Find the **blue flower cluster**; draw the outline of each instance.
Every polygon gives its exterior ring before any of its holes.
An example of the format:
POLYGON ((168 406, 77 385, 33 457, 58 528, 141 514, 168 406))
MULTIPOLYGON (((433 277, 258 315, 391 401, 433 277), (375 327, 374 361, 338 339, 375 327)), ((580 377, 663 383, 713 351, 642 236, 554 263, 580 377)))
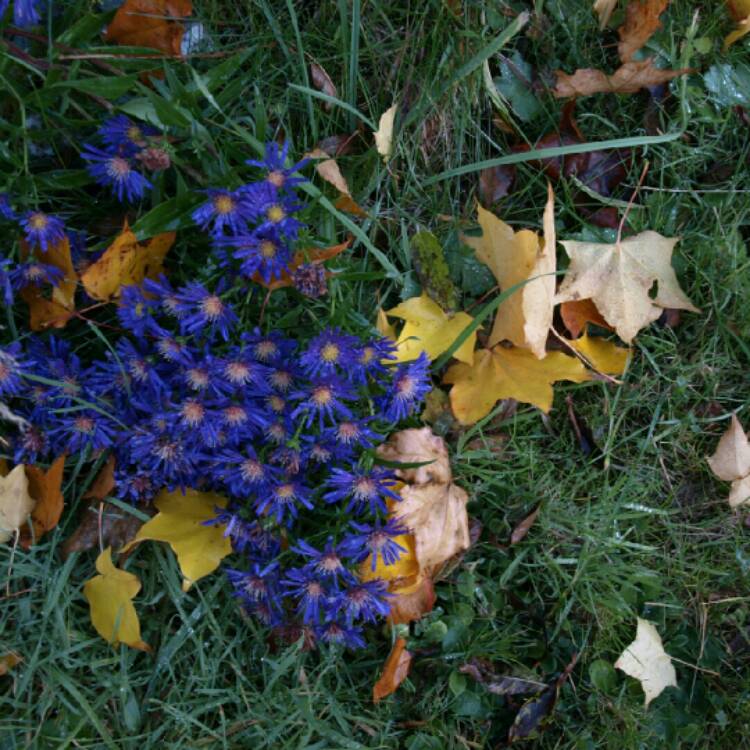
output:
MULTIPOLYGON (((13 22, 16 27, 24 28, 38 24, 41 19, 40 7, 42 4, 41 0, 14 0, 13 7, 13 22)), ((0 21, 5 14, 10 4, 10 0, 0 0, 0 21)))
POLYGON ((207 199, 192 215, 194 221, 210 234, 222 266, 236 270, 246 278, 259 278, 267 283, 288 271, 292 255, 292 247, 303 225, 295 216, 303 207, 295 191, 296 186, 303 182, 305 178, 292 176, 308 161, 304 160, 287 167, 288 143, 280 147, 273 143, 268 143, 263 160, 248 160, 246 164, 264 170, 260 180, 245 184, 234 190, 212 188, 206 191, 207 199))

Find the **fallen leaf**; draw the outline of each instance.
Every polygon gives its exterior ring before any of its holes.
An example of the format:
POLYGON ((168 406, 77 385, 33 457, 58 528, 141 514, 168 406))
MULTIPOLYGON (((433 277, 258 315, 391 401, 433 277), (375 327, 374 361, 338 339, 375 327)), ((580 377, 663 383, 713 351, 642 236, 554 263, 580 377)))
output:
POLYGON ((520 543, 527 535, 537 518, 541 510, 541 505, 540 505, 520 522, 512 531, 510 539, 510 545, 514 545, 520 543))
POLYGON ((548 687, 545 683, 511 676, 499 676, 492 673, 482 664, 475 659, 462 665, 458 669, 459 673, 467 674, 484 687, 488 692, 498 695, 518 695, 538 692, 548 687))
POLYGON ((669 0, 630 0, 626 8, 626 22, 617 30, 621 40, 618 45, 618 53, 622 62, 626 63, 632 60, 635 53, 639 51, 652 35, 661 27, 660 16, 669 4, 669 0))
POLYGON ((750 501, 750 475, 746 476, 746 477, 733 481, 730 488, 730 493, 728 497, 728 501, 731 508, 734 509, 750 501))
POLYGON ((644 88, 664 83, 692 70, 688 68, 676 70, 655 68, 653 57, 642 61, 632 61, 625 63, 611 75, 596 69, 578 69, 572 76, 561 71, 556 71, 557 81, 552 93, 556 98, 581 97, 602 93, 632 94, 644 88))
POLYGON ((339 210, 347 212, 359 217, 363 218, 368 216, 367 212, 358 204, 353 199, 350 195, 340 195, 334 203, 334 207, 339 210))
POLYGON ((118 9, 112 21, 105 31, 105 40, 126 46, 146 47, 159 50, 170 56, 179 57, 181 53, 181 46, 184 33, 184 25, 179 20, 192 14, 192 0, 126 0, 118 9))
POLYGON ((579 338, 568 342, 571 346, 585 358, 590 366, 598 372, 613 375, 621 375, 625 370, 630 353, 629 349, 619 347, 614 343, 601 337, 590 337, 586 333, 579 338))
POLYGON ((587 323, 591 323, 601 327, 614 330, 601 315, 593 301, 589 299, 581 299, 579 300, 571 300, 564 302, 560 305, 560 315, 565 326, 573 338, 577 338, 585 331, 587 323))
POLYGON ((707 459, 711 469, 718 478, 727 481, 732 481, 746 477, 750 472, 750 442, 737 416, 733 414, 730 425, 720 439, 714 454, 707 459))
MULTIPOLYGON (((98 499, 93 499, 85 508, 81 516, 80 523, 73 533, 66 539, 61 548, 61 555, 64 560, 72 553, 92 549, 99 546, 101 537, 101 544, 118 548, 122 547, 133 539, 144 522, 136 515, 123 510, 111 503, 103 502, 98 499)), ((140 512, 151 513, 150 508, 141 505, 140 512)))
POLYGON ((516 170, 515 165, 502 165, 481 170, 479 178, 479 194, 482 205, 488 209, 497 202, 510 193, 516 178, 516 170))
POLYGON ((645 694, 645 707, 666 688, 670 686, 677 687, 676 674, 670 657, 664 650, 661 639, 654 625, 648 621, 637 617, 637 631, 635 640, 625 649, 616 662, 614 666, 640 682, 645 694))
POLYGON ((405 638, 398 638, 391 651, 384 665, 383 672, 373 688, 373 702, 377 703, 385 697, 393 693, 407 676, 411 665, 412 655, 405 647, 406 643, 405 638))
POLYGON ((724 43, 724 51, 726 51, 730 46, 750 32, 750 0, 727 0, 727 6, 731 15, 738 25, 736 29, 726 36, 724 43))
POLYGON ((393 104, 390 108, 383 113, 380 118, 378 130, 374 132, 374 137, 377 151, 383 158, 384 162, 388 162, 392 154, 393 148, 393 133, 395 116, 397 112, 397 104, 393 104))
MULTIPOLYGON (((464 312, 458 312, 452 315, 446 313, 424 292, 421 296, 411 298, 386 312, 387 316, 403 319, 405 323, 398 337, 396 361, 401 362, 416 359, 421 352, 425 352, 433 360, 448 349, 468 325, 472 322, 473 318, 464 312)), ((453 357, 463 362, 471 362, 476 338, 476 331, 473 331, 466 341, 453 353, 453 357)))
POLYGON ((145 651, 152 650, 141 638, 140 625, 132 600, 140 590, 142 584, 134 574, 115 568, 111 557, 112 549, 108 546, 96 559, 96 570, 100 574, 84 583, 83 592, 89 604, 92 624, 101 637, 113 645, 124 643, 133 648, 145 651))
POLYGON ((173 232, 162 233, 142 243, 138 242, 134 233, 130 230, 126 221, 122 231, 102 256, 88 267, 81 275, 81 280, 88 294, 94 299, 101 301, 109 301, 118 297, 122 286, 141 284, 145 278, 156 278, 163 270, 163 262, 177 235, 173 232))
POLYGON ((606 26, 617 5, 618 0, 594 0, 593 9, 599 17, 600 27, 602 29, 606 26))
POLYGON ((29 327, 33 332, 41 331, 51 328, 63 328, 73 316, 73 312, 54 300, 45 298, 40 289, 34 286, 28 286, 20 291, 20 296, 29 307, 29 327))
POLYGON ((73 265, 69 240, 67 236, 57 243, 48 244, 46 252, 38 245, 32 249, 24 239, 20 240, 21 256, 24 260, 32 256, 37 260, 45 264, 53 266, 62 272, 63 277, 59 284, 52 289, 52 301, 69 311, 75 310, 74 298, 78 280, 78 276, 73 265))
POLYGON ((64 505, 62 490, 62 482, 65 465, 65 455, 61 455, 51 465, 47 471, 34 466, 26 466, 29 493, 35 502, 31 517, 32 532, 26 528, 21 533, 20 543, 26 550, 34 543, 39 541, 44 534, 56 527, 60 519, 64 505))
POLYGON ((0 655, 0 677, 5 675, 16 666, 24 660, 14 652, 9 652, 4 654, 0 655))
POLYGON ((279 278, 273 279, 269 282, 265 282, 259 274, 253 275, 253 281, 265 287, 271 291, 287 287, 293 286, 292 274, 300 265, 308 263, 313 264, 320 264, 335 257, 349 248, 353 239, 350 237, 343 243, 325 248, 306 248, 296 252, 292 260, 289 264, 289 273, 283 271, 279 278))
MULTIPOLYGON (((337 90, 330 77, 323 67, 314 62, 310 66, 311 78, 314 86, 323 93, 331 97, 337 97, 337 90)), ((330 111, 332 106, 331 102, 323 102, 322 105, 325 111, 330 111)))
POLYGON ((561 242, 570 258, 570 264, 555 301, 561 302, 591 298, 607 322, 613 326, 622 340, 629 344, 638 331, 658 318, 664 308, 675 308, 699 312, 681 289, 671 264, 671 255, 678 238, 666 238, 653 231, 647 231, 612 244, 600 244, 587 242, 565 241, 561 242), (654 298, 648 295, 656 281, 658 287, 654 298))
POLYGON ((395 328, 388 320, 387 314, 380 306, 378 309, 376 323, 376 328, 381 335, 391 340, 395 341, 397 336, 395 328))
POLYGON ((24 465, 18 463, 6 477, 0 477, 0 543, 9 541, 25 522, 35 506, 35 501, 29 492, 29 484, 24 465))
POLYGON ((224 535, 224 527, 220 525, 207 526, 204 522, 216 518, 216 508, 225 508, 227 499, 217 494, 188 489, 183 493, 179 491, 170 492, 163 490, 153 502, 159 513, 140 528, 135 538, 120 551, 125 552, 144 540, 167 542, 176 554, 184 579, 182 589, 187 592, 194 582, 214 571, 219 565, 222 559, 232 552, 230 537, 224 535))
POLYGON ((541 361, 528 351, 518 348, 506 348, 500 345, 493 348, 476 350, 473 364, 455 363, 445 375, 444 382, 453 385, 450 394, 452 409, 458 421, 465 425, 473 424, 490 412, 497 401, 508 398, 535 405, 546 413, 551 408, 553 397, 552 383, 561 380, 580 382, 590 379, 587 371, 578 359, 559 352, 551 352, 541 361))
POLYGON ((396 474, 403 482, 413 484, 426 484, 430 482, 449 484, 453 479, 447 447, 444 439, 434 434, 429 427, 400 430, 390 435, 387 441, 377 447, 376 452, 378 457, 387 461, 408 464, 425 464, 421 466, 412 466, 394 469, 396 474))
POLYGON ((512 341, 516 346, 530 349, 539 359, 545 356, 547 335, 552 322, 556 264, 554 220, 554 197, 551 186, 548 184, 548 197, 543 220, 545 236, 542 242, 534 231, 523 229, 517 232, 493 214, 478 205, 478 219, 483 232, 481 238, 463 237, 464 242, 473 248, 478 258, 489 267, 503 291, 528 279, 533 279, 501 303, 497 310, 489 342, 490 346, 504 340, 512 341))
POLYGON ((111 494, 115 487, 115 481, 114 474, 116 465, 116 461, 114 455, 110 455, 105 463, 100 470, 84 496, 84 498, 92 498, 100 501, 104 500, 111 494))
POLYGON ((405 624, 418 620, 433 609, 436 601, 436 596, 432 579, 428 576, 422 574, 415 583, 409 586, 400 587, 390 590, 396 595, 389 601, 390 607, 388 621, 393 624, 405 624))

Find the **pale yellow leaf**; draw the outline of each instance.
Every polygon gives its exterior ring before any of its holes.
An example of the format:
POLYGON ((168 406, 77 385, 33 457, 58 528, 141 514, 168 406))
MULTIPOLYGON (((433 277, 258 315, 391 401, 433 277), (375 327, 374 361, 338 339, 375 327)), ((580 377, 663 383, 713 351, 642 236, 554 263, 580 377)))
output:
POLYGON ((750 475, 740 479, 738 479, 732 482, 728 499, 729 505, 733 509, 745 504, 750 500, 750 475))
POLYGON ((35 506, 35 501, 29 493, 28 481, 24 465, 18 463, 8 475, 0 478, 0 543, 10 540, 25 522, 35 506))
POLYGON ((383 113, 380 118, 378 130, 374 132, 374 137, 377 151, 383 158, 384 162, 388 162, 392 154, 393 148, 393 133, 395 116, 397 112, 397 104, 393 104, 390 108, 383 113))
POLYGON ((107 547, 96 559, 96 570, 100 574, 84 583, 83 592, 89 604, 92 624, 101 637, 114 645, 122 643, 136 649, 150 651, 150 647, 141 638, 139 620, 132 601, 142 587, 139 579, 133 574, 115 567, 111 557, 111 547, 107 547))
POLYGON ((452 473, 446 443, 442 438, 434 434, 429 427, 401 430, 389 436, 388 440, 376 449, 378 457, 393 462, 412 464, 423 463, 423 466, 395 469, 396 475, 405 482, 413 484, 424 484, 428 482, 451 483, 452 473))
MULTIPOLYGON (((414 297, 385 312, 388 316, 402 319, 406 322, 397 338, 396 361, 401 362, 415 359, 424 351, 432 361, 448 349, 473 319, 463 311, 451 315, 447 314, 427 295, 423 293, 420 297, 414 297)), ((471 362, 476 336, 475 330, 453 354, 454 358, 464 362, 471 362)))
POLYGON ((629 343, 640 330, 658 318, 665 307, 699 312, 681 289, 671 264, 671 255, 678 238, 666 238, 653 231, 646 231, 613 244, 600 244, 588 242, 566 241, 561 242, 570 258, 570 265, 556 297, 555 303, 591 298, 606 321, 613 326, 622 340, 629 343), (652 299, 649 294, 655 281, 658 285, 656 294, 652 299))
POLYGON ((653 624, 638 617, 636 638, 623 652, 615 664, 616 668, 639 681, 645 693, 645 707, 667 687, 672 686, 677 688, 676 673, 670 657, 664 650, 661 638, 653 624))
POLYGON ((397 337, 395 327, 388 321, 388 317, 383 309, 379 307, 377 313, 376 328, 381 335, 391 340, 395 341, 397 337))
POLYGON ((445 375, 444 381, 453 385, 450 394, 451 405, 456 419, 463 424, 472 424, 489 414, 496 402, 502 399, 511 398, 534 405, 546 412, 551 408, 553 397, 552 383, 561 380, 583 382, 590 377, 579 359, 557 352, 551 352, 541 361, 525 349, 496 346, 493 350, 481 349, 476 351, 473 365, 454 364, 445 375))
POLYGON ((624 372, 630 353, 630 349, 619 347, 614 343, 601 337, 589 337, 587 333, 579 338, 567 342, 582 355, 595 370, 610 375, 619 375, 624 372))
POLYGON ((222 524, 208 526, 203 523, 216 517, 216 508, 225 508, 227 499, 213 493, 187 489, 184 494, 180 491, 169 492, 164 489, 153 502, 159 513, 140 528, 135 538, 121 550, 126 551, 136 544, 146 540, 167 542, 176 554, 184 578, 182 590, 187 591, 194 582, 215 570, 223 558, 232 552, 230 537, 224 535, 225 528, 222 524))
POLYGON ((727 481, 733 481, 744 478, 750 474, 750 443, 737 417, 733 414, 730 425, 720 439, 714 454, 707 459, 711 469, 718 478, 727 481))

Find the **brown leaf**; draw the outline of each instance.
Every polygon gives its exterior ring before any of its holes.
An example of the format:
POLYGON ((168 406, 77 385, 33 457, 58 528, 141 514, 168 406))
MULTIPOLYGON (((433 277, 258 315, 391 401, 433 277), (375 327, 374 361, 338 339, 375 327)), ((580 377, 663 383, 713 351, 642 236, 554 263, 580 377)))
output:
POLYGON ((661 26, 659 17, 669 4, 669 0, 630 0, 626 9, 626 21, 618 30, 620 41, 618 45, 618 52, 621 60, 625 63, 631 61, 634 55, 661 26))
POLYGON ((56 527, 60 519, 64 505, 62 490, 62 482, 65 463, 64 453, 54 461, 46 472, 35 466, 26 466, 26 472, 29 484, 29 493, 36 503, 31 514, 31 521, 33 525, 33 535, 27 524, 21 532, 20 543, 25 549, 29 549, 32 544, 39 541, 44 534, 56 527))
POLYGON ((366 211, 354 201, 350 195, 342 195, 333 203, 336 209, 350 213, 361 218, 366 218, 368 215, 366 211))
POLYGON ((14 652, 9 652, 4 654, 0 655, 0 677, 5 675, 16 666, 24 660, 14 652))
POLYGON ((163 270, 163 262, 176 237, 174 232, 162 233, 140 244, 126 221, 121 232, 98 260, 91 264, 81 275, 81 280, 88 294, 94 299, 102 301, 110 301, 119 297, 122 286, 141 284, 145 278, 156 278, 163 270))
POLYGON ((432 579, 428 576, 424 576, 410 587, 395 588, 394 593, 398 594, 389 600, 390 608, 388 619, 392 624, 403 624, 418 620, 433 609, 436 601, 436 596, 432 579))
POLYGON ((560 306, 560 313, 565 326, 573 338, 579 337, 585 330, 588 323, 591 323, 603 327, 609 330, 615 330, 604 319, 594 303, 591 299, 582 299, 563 302, 560 306))
POLYGON ((32 331, 41 331, 50 328, 63 328, 74 314, 61 304, 43 296, 40 289, 34 286, 30 286, 21 290, 20 295, 29 307, 29 326, 32 331))
POLYGON ((516 167, 513 165, 502 165, 485 169, 480 172, 479 185, 479 195, 481 203, 485 208, 489 209, 496 203, 511 192, 516 176, 516 167))
POLYGON ((398 638, 391 651, 384 665, 383 672, 373 688, 373 702, 377 703, 385 697, 393 693, 407 676, 411 665, 412 655, 405 647, 406 643, 405 639, 398 638))
POLYGON ((491 693, 499 695, 518 695, 538 692, 548 686, 544 683, 511 676, 499 676, 492 673, 485 664, 475 659, 459 667, 458 671, 469 676, 482 685, 491 693))
POLYGON ((430 462, 423 466, 412 468, 397 468, 395 474, 405 482, 417 485, 429 483, 448 484, 453 480, 446 443, 441 437, 434 435, 429 427, 402 430, 392 434, 387 441, 376 449, 379 457, 388 461, 408 464, 430 462))
POLYGON ((67 310, 75 309, 74 299, 78 277, 73 265, 69 240, 66 236, 59 242, 48 245, 46 252, 38 245, 32 250, 24 238, 20 241, 21 250, 21 256, 25 261, 32 255, 37 261, 53 266, 62 272, 63 277, 59 285, 53 288, 52 295, 52 300, 67 310))
POLYGON ((290 273, 283 272, 280 278, 265 282, 259 274, 253 275, 253 281, 263 286, 272 291, 294 285, 290 274, 297 268, 304 263, 320 264, 337 256, 348 248, 352 241, 351 236, 343 243, 325 248, 307 248, 297 252, 289 265, 290 273))
MULTIPOLYGON (((330 77, 323 67, 313 62, 310 67, 312 81, 314 86, 323 93, 329 96, 337 98, 337 90, 330 77)), ((323 107, 326 111, 330 111, 332 107, 331 102, 323 102, 323 107)))
POLYGON ((353 146, 353 141, 357 135, 357 131, 346 135, 335 135, 324 138, 317 143, 317 148, 333 157, 343 156, 351 153, 353 146))
POLYGON ((541 504, 531 513, 520 522, 513 530, 510 539, 510 545, 514 545, 520 543, 527 535, 539 514, 541 509, 541 504))
POLYGON ((633 61, 625 63, 611 75, 596 69, 578 69, 572 76, 557 70, 557 82, 552 94, 557 98, 580 97, 601 93, 612 93, 625 94, 634 93, 643 88, 663 83, 690 72, 689 68, 674 70, 664 70, 654 67, 652 57, 642 61, 633 61))
POLYGON ((192 0, 125 0, 116 13, 112 21, 105 31, 105 40, 126 46, 148 47, 159 50, 169 56, 179 57, 181 53, 181 45, 184 32, 184 26, 179 19, 192 15, 192 0))
POLYGON ((84 496, 85 499, 92 498, 100 501, 107 498, 111 493, 115 486, 114 472, 116 463, 114 456, 110 455, 106 463, 102 467, 91 485, 84 496))

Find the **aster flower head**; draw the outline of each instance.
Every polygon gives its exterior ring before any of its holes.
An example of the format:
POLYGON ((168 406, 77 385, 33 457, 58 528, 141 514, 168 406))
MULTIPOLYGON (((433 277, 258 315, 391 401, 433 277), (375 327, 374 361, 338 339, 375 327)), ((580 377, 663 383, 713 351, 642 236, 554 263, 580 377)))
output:
POLYGON ((264 181, 279 190, 289 189, 306 181, 305 177, 293 177, 293 175, 309 163, 309 159, 305 158, 290 167, 286 166, 290 144, 286 142, 280 146, 274 142, 268 142, 265 146, 265 154, 263 160, 247 160, 246 164, 265 170, 264 181))
POLYGON ((217 246, 229 248, 233 258, 239 262, 240 273, 247 278, 253 278, 257 273, 265 283, 270 283, 272 279, 280 278, 282 274, 289 271, 289 265, 293 256, 291 249, 278 233, 272 230, 268 231, 255 230, 249 233, 240 234, 234 237, 224 237, 216 240, 217 246))
POLYGON ((316 638, 324 643, 353 649, 364 648, 365 644, 361 628, 349 625, 336 620, 332 620, 316 629, 316 638))
POLYGON ((226 342, 229 338, 229 333, 238 319, 230 305, 224 302, 217 292, 210 292, 201 284, 197 282, 190 282, 177 293, 177 298, 180 311, 180 323, 183 333, 194 334, 206 333, 211 336, 218 332, 226 342))
POLYGON ((324 295, 328 292, 327 279, 327 273, 325 267, 319 263, 303 263, 296 267, 292 273, 292 282, 295 288, 305 296, 312 298, 317 298, 324 295))
POLYGON ((43 263, 32 258, 16 266, 11 272, 10 277, 11 283, 14 289, 19 290, 23 289, 29 286, 41 287, 47 284, 54 286, 58 286, 64 279, 64 273, 58 268, 52 265, 43 263))
POLYGON ((5 397, 21 394, 22 384, 22 378, 24 371, 32 364, 23 358, 21 346, 18 341, 4 348, 0 348, 0 396, 5 397))
POLYGON ((305 568, 294 568, 289 570, 281 583, 285 596, 297 598, 297 611, 302 617, 304 623, 308 625, 318 625, 324 610, 324 605, 329 597, 326 582, 312 571, 305 568))
POLYGON ((357 347, 353 363, 349 371, 349 378, 356 383, 365 383, 369 377, 380 383, 386 381, 386 376, 390 376, 391 370, 388 366, 389 362, 395 360, 396 345, 392 340, 380 337, 357 347))
POLYGON ((297 517, 301 505, 311 511, 313 507, 310 490, 300 482, 297 478, 289 476, 282 476, 257 500, 256 507, 260 514, 269 514, 279 523, 285 522, 289 524, 297 517))
POLYGON ((66 413, 60 418, 57 426, 50 430, 50 435, 56 448, 59 453, 84 453, 90 450, 95 452, 112 447, 116 432, 114 423, 97 411, 87 409, 66 413))
POLYGON ((33 247, 39 246, 45 253, 49 246, 61 242, 65 236, 65 228, 62 220, 52 215, 39 211, 29 211, 22 217, 21 224, 25 233, 25 240, 33 247))
POLYGON ((106 120, 97 132, 99 136, 113 154, 120 154, 128 157, 133 156, 147 145, 146 137, 157 135, 158 131, 153 127, 136 123, 124 115, 116 115, 106 120))
POLYGON ((327 421, 334 424, 341 419, 348 420, 352 418, 352 410, 343 402, 355 400, 358 396, 350 385, 334 375, 322 378, 316 378, 307 389, 293 393, 292 397, 299 402, 291 416, 293 420, 300 416, 307 427, 316 419, 321 426, 327 421))
POLYGON ((350 627, 357 620, 362 620, 366 622, 376 622, 378 618, 387 617, 390 611, 390 606, 388 600, 391 595, 388 593, 386 584, 380 578, 368 581, 361 581, 353 584, 332 599, 329 605, 329 611, 334 615, 342 615, 350 627))
MULTIPOLYGON (((39 6, 41 0, 15 0, 13 7, 13 17, 14 25, 20 28, 26 28, 38 24, 41 18, 39 6)), ((0 0, 0 20, 9 6, 9 0, 0 0)))
POLYGON ((430 381, 429 372, 430 360, 424 352, 413 362, 401 365, 395 370, 389 393, 378 402, 385 419, 392 422, 399 422, 412 414, 421 403, 430 388, 430 381))
POLYGON ((134 285, 128 285, 120 288, 120 298, 117 312, 119 320, 125 328, 137 336, 142 337, 149 333, 158 332, 158 327, 155 323, 153 316, 158 304, 155 300, 146 296, 142 287, 134 285))
POLYGON ((343 552, 334 543, 333 538, 329 537, 323 550, 318 550, 303 539, 299 539, 296 545, 292 547, 292 551, 306 558, 305 569, 312 572, 316 576, 333 583, 334 587, 338 590, 339 580, 346 583, 353 583, 355 579, 353 575, 346 567, 343 562, 343 552))
POLYGON ((237 235, 247 231, 248 223, 253 220, 255 213, 251 204, 241 192, 222 189, 209 189, 205 192, 209 198, 192 213, 192 218, 203 230, 208 232, 215 237, 221 237, 226 233, 237 235))
POLYGON ((223 479, 233 495, 240 497, 246 497, 254 493, 259 494, 266 493, 271 482, 276 480, 279 471, 261 461, 257 454, 250 445, 246 445, 240 450, 226 448, 217 458, 217 463, 223 479))
POLYGON ((268 183, 260 183, 252 186, 244 193, 251 204, 258 221, 258 231, 266 233, 273 233, 288 242, 295 241, 300 230, 304 226, 294 215, 305 206, 295 200, 293 196, 281 192, 268 183))
POLYGON ((396 541, 396 537, 402 536, 410 532, 400 521, 391 518, 384 523, 378 520, 374 525, 358 523, 354 521, 350 521, 351 532, 347 535, 342 543, 342 548, 347 556, 357 563, 361 562, 369 558, 371 570, 375 571, 380 557, 384 566, 394 565, 408 550, 396 541))
POLYGON ((152 183, 134 168, 134 164, 127 156, 116 154, 111 154, 89 144, 84 144, 84 149, 81 153, 82 158, 88 162, 86 169, 93 179, 100 185, 110 188, 119 201, 134 202, 141 199, 147 191, 153 188, 152 183))
POLYGON ((347 470, 336 467, 332 469, 327 482, 328 491, 324 496, 325 501, 329 503, 335 503, 350 500, 346 510, 354 510, 361 512, 368 508, 373 515, 388 512, 387 501, 399 502, 401 499, 394 489, 397 480, 394 473, 378 465, 369 470, 358 468, 347 470))
POLYGON ((300 363, 307 374, 311 376, 334 374, 338 369, 343 370, 349 366, 354 357, 356 344, 353 337, 343 334, 336 327, 324 331, 313 338, 300 358, 300 363))

